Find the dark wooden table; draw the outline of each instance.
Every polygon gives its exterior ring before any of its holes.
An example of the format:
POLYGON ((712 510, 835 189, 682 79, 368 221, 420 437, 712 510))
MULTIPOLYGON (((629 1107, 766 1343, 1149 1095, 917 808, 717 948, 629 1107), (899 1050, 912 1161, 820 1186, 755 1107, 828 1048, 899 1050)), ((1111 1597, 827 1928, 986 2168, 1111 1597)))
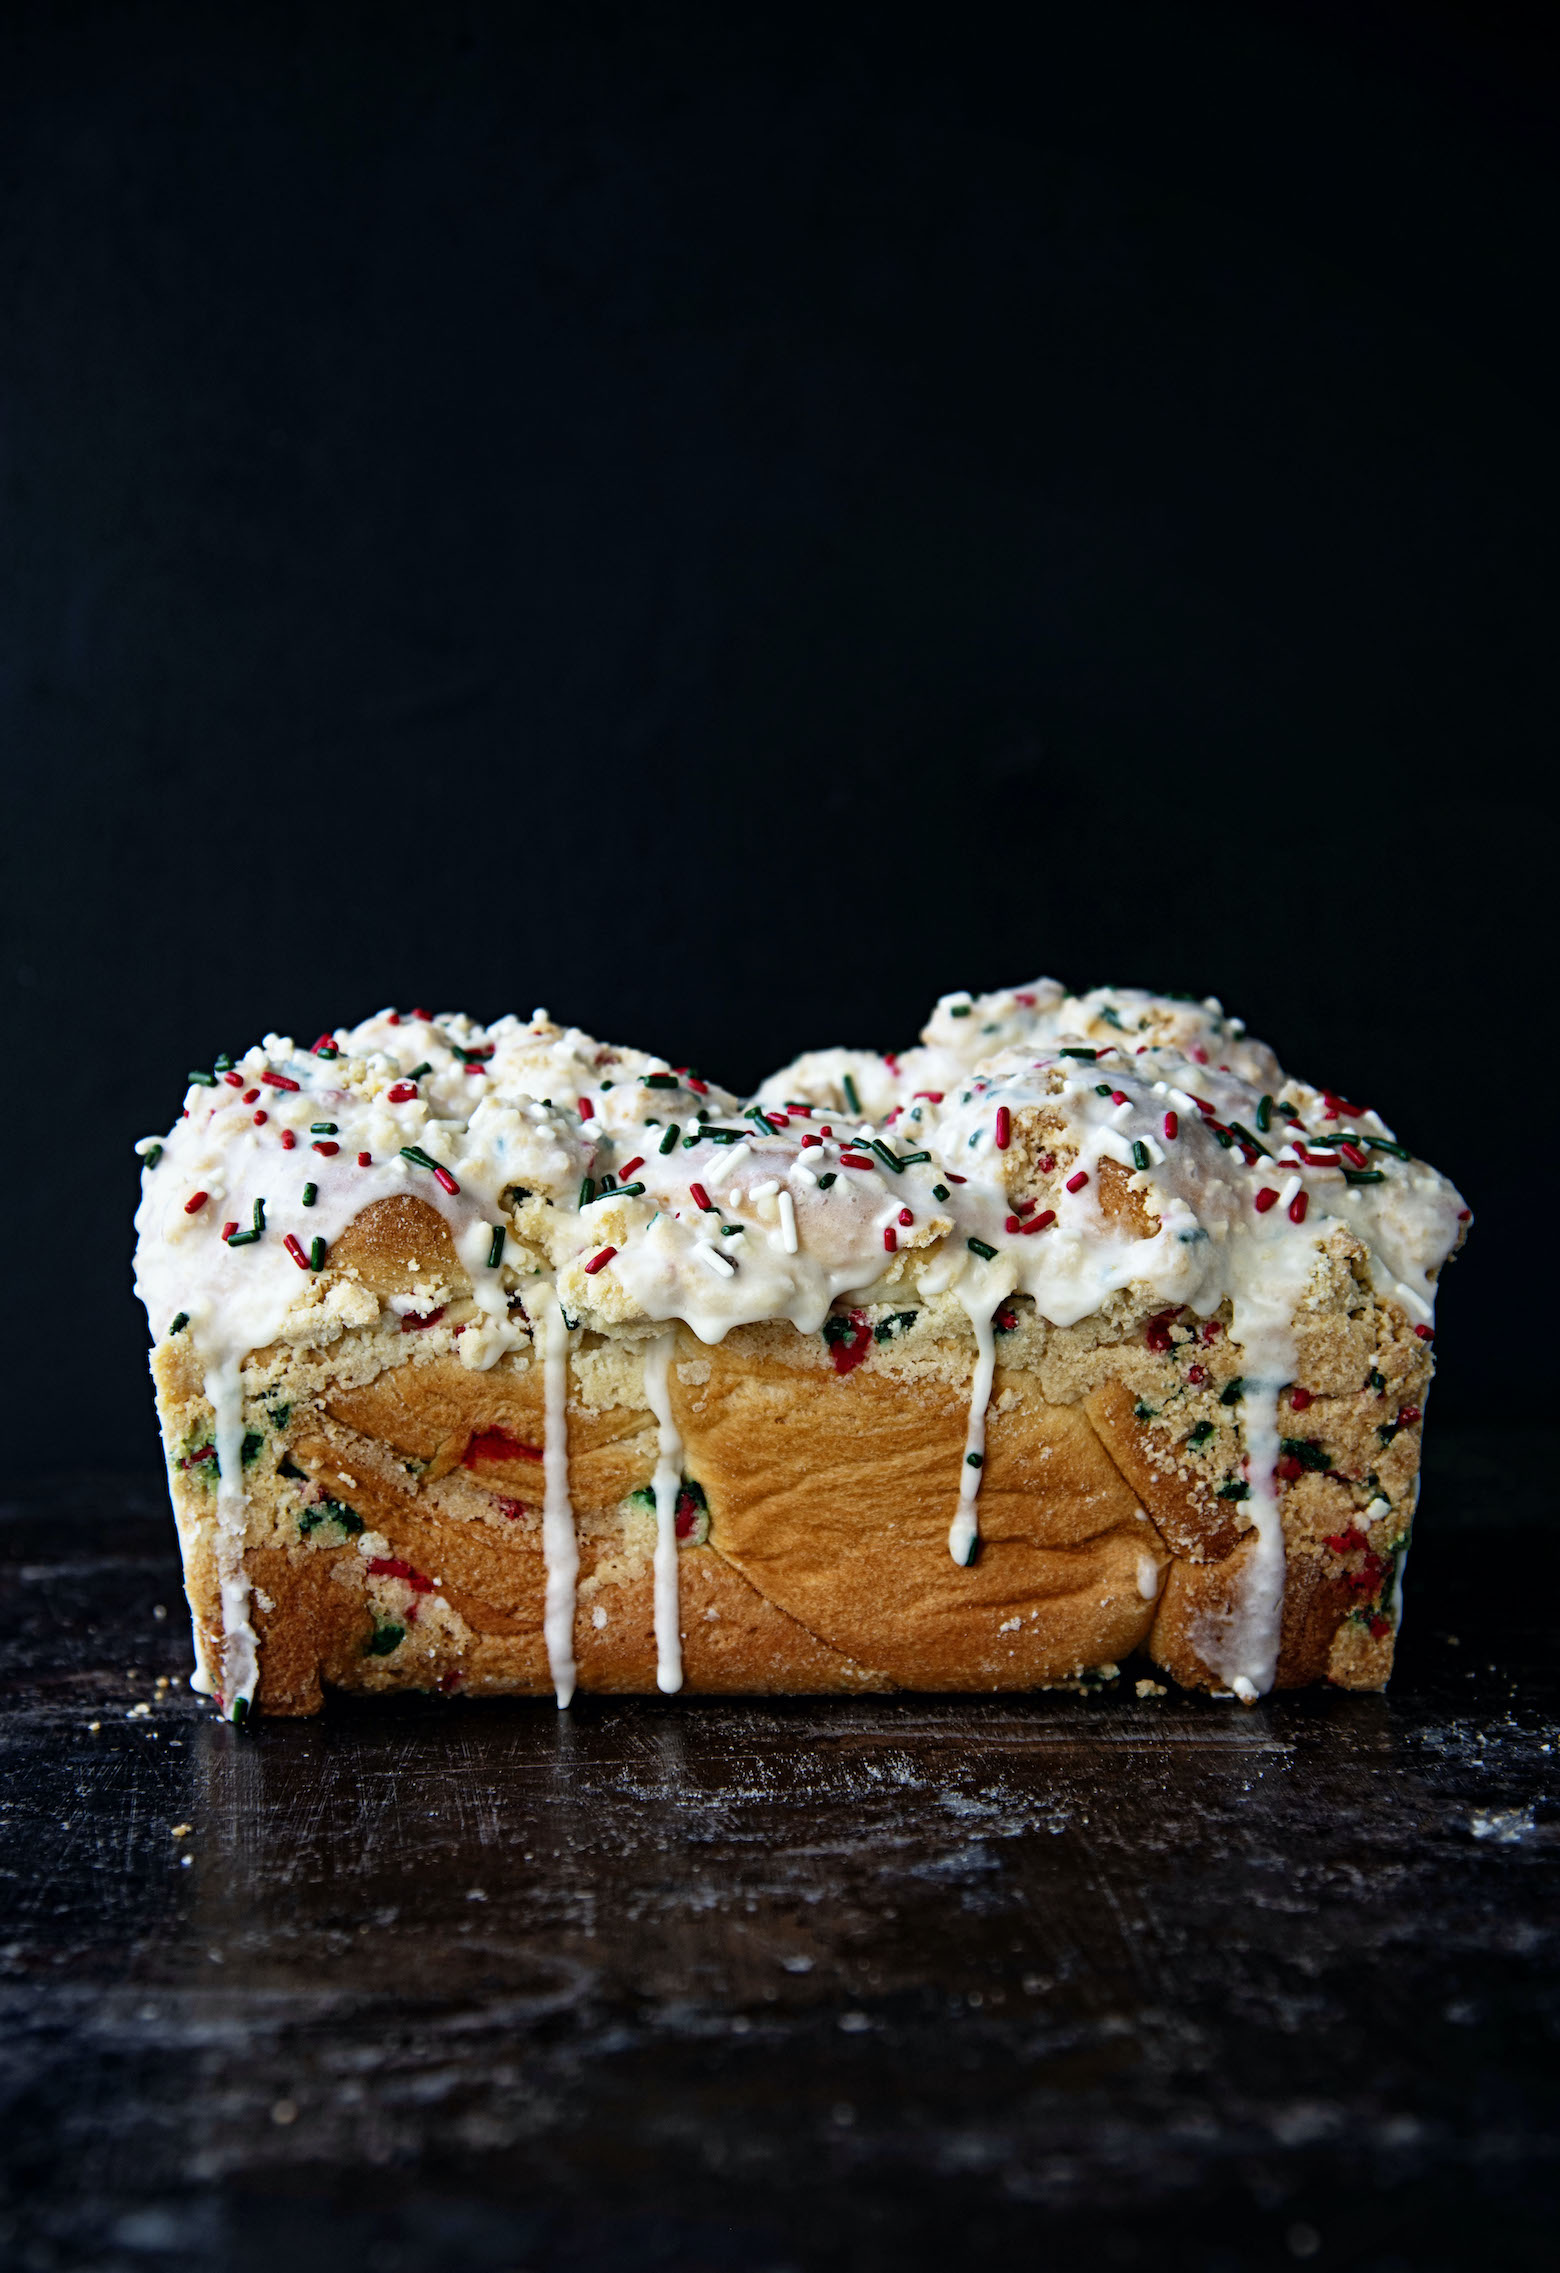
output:
POLYGON ((1246 1709, 1176 1695, 1139 1700, 1131 1677, 1103 1696, 734 1704, 650 1701, 551 1707, 408 1701, 235 1735, 177 1685, 189 1662, 171 1530, 155 1481, 76 1478, 35 1484, 0 1509, 4 1776, 1 2262, 34 2273, 118 2273, 183 2261, 253 2273, 879 2267, 1039 2264, 1182 2268, 1551 2266, 1560 2202, 1557 1550, 1539 1437, 1512 1450, 1436 1427, 1399 1681, 1389 1700, 1311 1693, 1246 1709))

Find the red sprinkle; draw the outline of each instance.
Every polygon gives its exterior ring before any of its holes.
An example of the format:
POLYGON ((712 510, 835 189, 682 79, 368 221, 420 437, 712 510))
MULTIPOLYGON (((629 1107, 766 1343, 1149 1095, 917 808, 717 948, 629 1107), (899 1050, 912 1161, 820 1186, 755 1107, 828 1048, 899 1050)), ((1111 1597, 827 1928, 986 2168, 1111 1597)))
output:
POLYGON ((312 1048, 312 1054, 318 1054, 324 1050, 334 1050, 336 1046, 332 1032, 326 1031, 320 1034, 312 1048))
POLYGON ((1471 1220, 1471 1209, 1464 1209, 1459 1211, 1458 1222, 1466 1222, 1471 1220))
POLYGON ((1089 1180, 1088 1172, 1080 1170, 1066 1182, 1066 1190, 1070 1193, 1074 1193, 1086 1186, 1089 1180))
POLYGON ((405 1081, 399 1081, 391 1087, 387 1094, 388 1101, 397 1104, 415 1099, 418 1093, 415 1084, 405 1081))
POLYGON ((1290 1220, 1297 1225, 1302 1224, 1305 1220, 1308 1208, 1308 1194, 1302 1189, 1291 1202, 1287 1212, 1290 1220))
POLYGON ((1129 1101, 1125 1093, 1115 1089, 1111 1094, 1111 1100, 1113 1104, 1118 1106, 1129 1101))
POLYGON ((885 1250, 893 1253, 897 1248, 897 1235, 893 1226, 886 1226, 883 1231, 883 1242, 885 1250))
POLYGON ((703 1096, 708 1094, 708 1084, 696 1077, 689 1075, 686 1077, 688 1089, 703 1096))
POLYGON ((268 1122, 268 1115, 263 1109, 254 1113, 252 1117, 253 1125, 262 1126, 268 1122))
POLYGON ((1009 1108, 1005 1106, 998 1106, 995 1119, 995 1142, 997 1149, 1004 1150, 1009 1147, 1011 1138, 1011 1117, 1009 1108))
MULTIPOLYGON (((789 1115, 784 1111, 777 1108, 766 1108, 766 1116, 777 1127, 789 1127, 789 1115)), ((896 1107, 890 1118, 895 1117, 902 1108, 896 1107)))
POLYGON ((803 1148, 821 1145, 822 1140, 819 1135, 810 1132, 803 1135, 801 1142, 803 1148))
POLYGON ((702 1212, 716 1212, 705 1187, 700 1183, 690 1183, 689 1189, 691 1197, 702 1212))
POLYGON ((832 1138, 833 1134, 832 1126, 828 1124, 820 1124, 820 1134, 822 1138, 832 1138))
POLYGON ((1019 1227, 1025 1235, 1043 1230, 1056 1220, 1055 1210, 1047 1210, 1019 1227))
POLYGON ((300 1085, 296 1080, 274 1072, 268 1071, 259 1076, 262 1082, 276 1088, 291 1092, 298 1092, 300 1085))
POLYGON ((527 1512, 525 1503, 511 1498, 498 1497, 495 1502, 498 1512, 507 1520, 513 1521, 520 1520, 527 1512))
POLYGON ((399 1579, 411 1585, 416 1593, 432 1592, 434 1582, 403 1559, 392 1557, 376 1557, 369 1560, 368 1569, 372 1575, 389 1576, 399 1579))
POLYGON ((221 1232, 221 1236, 224 1241, 228 1240, 239 1228, 237 1219, 224 1223, 221 1232))
POLYGON ((1354 1144, 1340 1140, 1338 1148, 1341 1154, 1356 1168, 1363 1169, 1367 1165, 1365 1153, 1354 1144))
POLYGON ((331 1157, 339 1153, 340 1147, 338 1143, 333 1140, 316 1140, 311 1147, 318 1153, 326 1157, 331 1157))
POLYGON ((1010 1213, 1004 1220, 1004 1229, 1007 1233, 1014 1234, 1021 1233, 1024 1229, 1024 1225, 1018 1216, 1010 1213))
POLYGON ((1215 1318, 1204 1323, 1201 1332, 1201 1338, 1205 1346, 1210 1345, 1218 1338, 1222 1330, 1221 1322, 1215 1318))
POLYGON ((295 1235, 288 1233, 284 1239, 284 1246, 300 1269, 307 1271, 310 1267, 308 1257, 295 1235))
POLYGON ((1313 1393, 1303 1387, 1292 1387, 1290 1400, 1292 1409, 1296 1411, 1306 1410, 1314 1400, 1313 1393))
POLYGON ((1292 1482, 1299 1480, 1305 1472, 1304 1464, 1297 1458, 1291 1455, 1284 1455, 1276 1462, 1276 1472, 1283 1481, 1292 1482))
POLYGON ((830 1343, 832 1359, 837 1374, 843 1375, 854 1369, 865 1357, 872 1345, 872 1328, 861 1310, 852 1310, 850 1316, 853 1333, 848 1342, 841 1338, 830 1343))
POLYGON ((1153 1316, 1145 1323, 1145 1338, 1147 1346, 1151 1351, 1162 1353, 1169 1351, 1173 1346, 1170 1325, 1178 1315, 1178 1305, 1153 1316))
POLYGON ((282 1148, 290 1151, 296 1147, 296 1134, 290 1129, 284 1129, 281 1134, 282 1148))
POLYGON ((366 1168, 372 1165, 372 1155, 368 1152, 361 1152, 356 1156, 357 1164, 361 1167, 366 1168))
POLYGON ((577 1101, 578 1109, 582 1120, 589 1120, 595 1117, 593 1102, 587 1097, 580 1097, 577 1101))
POLYGON ((423 1008, 415 1006, 411 1013, 412 1018, 431 1024, 430 1014, 423 1008))
POLYGON ((946 1093, 940 1092, 921 1091, 913 1093, 913 1099, 923 1099, 933 1102, 942 1102, 946 1093))
POLYGON ((245 1091, 243 1095, 243 1102, 252 1105, 257 1102, 260 1094, 258 1088, 252 1088, 245 1091))
POLYGON ((1053 1155, 1048 1153, 1041 1156, 1038 1164, 1041 1174, 1049 1174, 1054 1171, 1056 1163, 1053 1155))
POLYGON ((399 1012, 393 1011, 388 1014, 388 1022, 390 1025, 398 1027, 401 1023, 401 1016, 399 1012))
POLYGON ((914 1220, 913 1211, 907 1206, 899 1211, 898 1221, 903 1226, 913 1225, 914 1220))
POLYGON ((1383 1639, 1392 1631, 1390 1620, 1383 1614, 1378 1612, 1369 1617, 1368 1626, 1371 1637, 1377 1640, 1383 1639))
POLYGON ((1403 1405, 1397 1415, 1397 1426, 1402 1427, 1410 1426, 1422 1420, 1422 1411, 1419 1407, 1412 1405, 1403 1405))
POLYGON ((436 1324, 444 1315, 446 1305, 442 1305, 427 1314, 408 1313, 402 1318, 401 1328, 402 1334, 425 1330, 436 1324))
MULTIPOLYGON (((463 1465, 472 1468, 485 1461, 522 1460, 540 1464, 545 1457, 542 1448, 520 1442, 505 1429, 497 1427, 473 1435, 462 1457, 463 1465)), ((501 1502, 506 1512, 512 1506, 520 1513, 519 1503, 501 1502)))
POLYGON ((1208 1378, 1206 1369, 1199 1364, 1194 1363, 1188 1369, 1187 1378, 1190 1385, 1197 1386, 1204 1385, 1208 1378))
POLYGON ((1256 1193, 1254 1200, 1255 1211, 1260 1214, 1268 1212, 1277 1202, 1279 1195, 1276 1189, 1269 1187, 1264 1187, 1256 1193))
POLYGON ((1191 1052, 1192 1057, 1200 1064, 1206 1066, 1210 1061, 1206 1049, 1200 1045, 1193 1045, 1191 1052))
POLYGON ((1429 1342, 1434 1340, 1434 1329, 1426 1325, 1421 1324, 1414 1327, 1414 1332, 1417 1337, 1429 1342))
POLYGON ((586 1275, 593 1275, 601 1270, 617 1254, 617 1248, 609 1245, 597 1253, 584 1267, 586 1275))
POLYGON ((1328 1118, 1332 1120, 1358 1117, 1366 1110, 1348 1102, 1329 1090, 1324 1089, 1323 1094, 1328 1118))
POLYGON ((206 1202, 209 1194, 202 1190, 196 1192, 185 1204, 185 1213, 192 1214, 199 1211, 206 1202))
POLYGON ((967 1179, 950 1171, 945 1171, 947 1181, 954 1184, 963 1185, 967 1183, 967 1179))
POLYGON ((457 1181, 444 1167, 436 1165, 432 1172, 437 1183, 451 1196, 458 1196, 460 1189, 457 1181))
POLYGON ((222 1078, 227 1085, 239 1088, 243 1088, 243 1077, 235 1071, 230 1070, 225 1072, 222 1078))
POLYGON ((840 1156, 841 1166, 870 1171, 876 1164, 868 1157, 857 1153, 841 1152, 840 1156))
POLYGON ((644 1164, 643 1156, 636 1156, 625 1165, 620 1172, 620 1182, 625 1182, 632 1176, 634 1172, 644 1164))

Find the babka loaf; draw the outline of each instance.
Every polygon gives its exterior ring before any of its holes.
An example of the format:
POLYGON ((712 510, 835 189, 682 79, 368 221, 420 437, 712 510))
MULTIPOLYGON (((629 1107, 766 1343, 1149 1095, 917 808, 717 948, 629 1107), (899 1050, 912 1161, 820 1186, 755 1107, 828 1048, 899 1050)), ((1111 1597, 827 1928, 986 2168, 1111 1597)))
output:
POLYGON ((1217 1004, 1039 981, 1027 989, 944 997, 912 1051, 812 1053, 766 1081, 748 1106, 694 1072, 552 1023, 388 1011, 301 1048, 282 1035, 194 1074, 175 1129, 144 1142, 137 1264, 202 1687, 231 1715, 314 1712, 326 1688, 464 1693, 699 1692, 970 1691, 1098 1683, 1138 1651, 1180 1683, 1251 1701, 1277 1684, 1380 1688, 1390 1670, 1417 1479, 1437 1276, 1470 1220, 1460 1196, 1372 1111, 1293 1078, 1217 1004))

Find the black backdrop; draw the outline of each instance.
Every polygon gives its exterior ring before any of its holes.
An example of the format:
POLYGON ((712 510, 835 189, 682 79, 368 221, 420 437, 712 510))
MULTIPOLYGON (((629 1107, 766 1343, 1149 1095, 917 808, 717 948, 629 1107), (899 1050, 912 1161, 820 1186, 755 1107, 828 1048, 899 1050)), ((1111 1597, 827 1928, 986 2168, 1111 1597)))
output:
POLYGON ((1523 1240, 1548 1117, 1548 1071, 1479 1053, 1523 1041, 1546 1012, 1557 449, 1555 81, 1551 61, 1501 9, 1127 5, 1025 12, 377 5, 357 8, 8 7, 0 19, 0 728, 7 772, 8 1358, 13 1461, 133 1464, 152 1458, 141 1324, 127 1289, 133 1140, 177 1111, 185 1068, 275 1028, 304 1035, 391 1001, 555 1013, 745 1083, 807 1043, 908 1040, 937 991, 1035 975, 1217 991, 1298 1070, 1375 1105, 1458 1177, 1482 1219, 1443 1308, 1443 1405, 1478 1410, 1548 1313, 1523 1240))

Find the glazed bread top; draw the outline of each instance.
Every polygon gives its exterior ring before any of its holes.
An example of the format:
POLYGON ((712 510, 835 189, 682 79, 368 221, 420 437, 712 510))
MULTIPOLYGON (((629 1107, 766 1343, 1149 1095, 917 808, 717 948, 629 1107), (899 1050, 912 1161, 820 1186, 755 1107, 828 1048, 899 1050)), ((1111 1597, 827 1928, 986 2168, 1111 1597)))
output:
MULTIPOLYGON (((238 1491, 239 1370, 248 1353, 279 1341, 327 1340, 364 1318, 365 1292, 342 1239, 358 1219, 381 1221, 415 1272, 408 1308, 434 1309, 459 1290, 482 1314, 459 1338, 463 1364, 484 1369, 526 1340, 541 1310, 574 1327, 633 1334, 676 1320, 710 1343, 740 1324, 783 1319, 816 1334, 833 1304, 953 1296, 971 1320, 980 1368, 989 1370, 993 1313, 1017 1291, 1057 1326, 1077 1323, 1125 1287, 1205 1317, 1229 1303, 1232 1334, 1246 1352, 1245 1433, 1252 1521, 1276 1557, 1269 1592, 1283 1590, 1275 1485, 1278 1391, 1294 1374, 1292 1330, 1325 1241, 1344 1236, 1373 1288, 1428 1334, 1438 1273, 1469 1217, 1452 1184, 1410 1154, 1375 1111, 1293 1079, 1218 1006, 1110 988, 1077 997, 1042 981, 1000 995, 943 997, 914 1052, 822 1052, 765 1083, 752 1105, 654 1056, 604 1044, 537 1014, 479 1027, 463 1016, 388 1011, 301 1048, 280 1035, 192 1077, 182 1114, 167 1137, 144 1140, 136 1282, 156 1340, 187 1333, 201 1360, 215 1414, 225 1494, 238 1491), (437 1212, 448 1237, 418 1240, 408 1195, 437 1212)), ((978 1381, 951 1549, 959 1562, 972 1554, 985 1398, 978 1381)), ((1231 1682, 1266 1686, 1273 1604, 1254 1600, 1252 1634, 1230 1644, 1231 1682)))

